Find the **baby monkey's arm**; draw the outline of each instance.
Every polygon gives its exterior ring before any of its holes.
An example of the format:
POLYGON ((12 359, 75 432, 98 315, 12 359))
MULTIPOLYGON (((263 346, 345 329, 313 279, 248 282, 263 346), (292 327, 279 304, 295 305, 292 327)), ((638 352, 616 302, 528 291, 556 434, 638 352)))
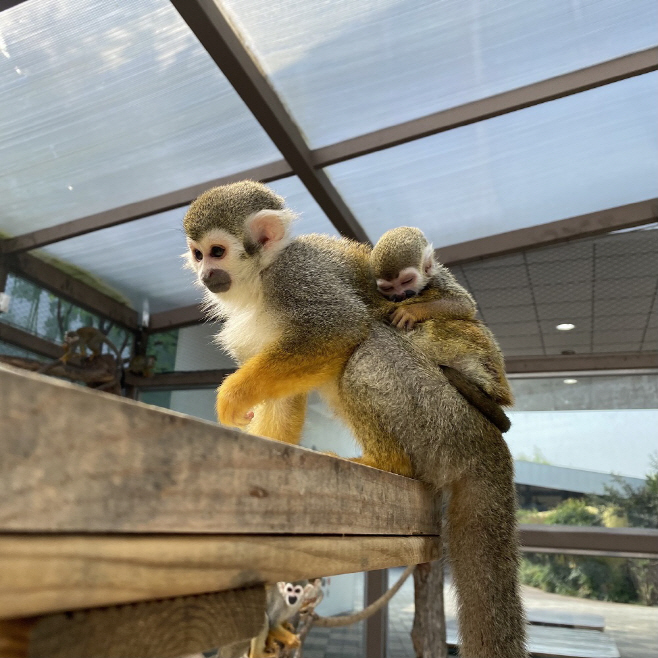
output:
POLYGON ((458 319, 471 320, 475 318, 476 306, 470 295, 464 291, 465 295, 445 295, 434 289, 424 290, 420 295, 394 305, 390 315, 391 321, 396 328, 411 330, 417 322, 422 322, 429 319, 458 319))

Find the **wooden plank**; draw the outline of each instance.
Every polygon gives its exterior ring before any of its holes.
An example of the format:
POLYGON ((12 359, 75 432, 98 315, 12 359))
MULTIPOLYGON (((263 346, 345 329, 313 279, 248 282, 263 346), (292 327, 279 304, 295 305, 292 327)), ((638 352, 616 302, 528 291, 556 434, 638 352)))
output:
POLYGON ((605 620, 603 616, 594 614, 575 614, 559 611, 551 611, 535 609, 526 611, 528 623, 535 625, 550 626, 559 626, 571 628, 590 630, 603 631, 605 627, 605 620))
POLYGON ((43 376, 0 365, 0 531, 141 532, 248 534, 436 535, 441 512, 434 495, 419 482, 306 449, 250 435, 173 412, 89 390, 43 376))
MULTIPOLYGON (((527 629, 528 635, 528 648, 530 655, 534 658, 621 658, 618 649, 613 639, 605 633, 599 631, 530 625, 527 629)), ((458 646, 457 627, 454 619, 448 621, 447 628, 448 645, 453 649, 458 646)))
POLYGON ((39 621, 31 633, 29 657, 36 658, 134 658, 180 658, 190 654, 249 640, 259 632, 264 622, 265 602, 265 588, 260 586, 250 588, 183 598, 48 616, 39 621))
POLYGON ((243 535, 225 537, 164 535, 156 537, 117 536, 37 536, 0 534, 0 617, 21 617, 52 612, 224 590, 267 582, 288 581, 393 567, 431 561, 439 556, 440 542, 438 537, 286 537, 243 535))

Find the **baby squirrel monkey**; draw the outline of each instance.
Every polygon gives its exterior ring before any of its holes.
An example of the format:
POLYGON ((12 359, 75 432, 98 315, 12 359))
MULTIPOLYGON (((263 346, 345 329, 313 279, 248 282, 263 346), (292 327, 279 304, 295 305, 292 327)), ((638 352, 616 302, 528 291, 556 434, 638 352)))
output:
POLYGON ((396 328, 412 330, 417 323, 423 323, 414 341, 420 343, 426 353, 431 354, 439 365, 446 366, 445 375, 463 395, 504 431, 510 427, 502 411, 489 404, 471 388, 464 390, 469 380, 478 386, 497 405, 512 406, 513 398, 505 373, 503 356, 491 331, 480 321, 476 319, 476 304, 472 297, 457 281, 448 269, 436 261, 433 248, 419 228, 401 227, 386 232, 373 248, 370 258, 372 273, 376 279, 378 291, 391 302, 390 320, 396 328))

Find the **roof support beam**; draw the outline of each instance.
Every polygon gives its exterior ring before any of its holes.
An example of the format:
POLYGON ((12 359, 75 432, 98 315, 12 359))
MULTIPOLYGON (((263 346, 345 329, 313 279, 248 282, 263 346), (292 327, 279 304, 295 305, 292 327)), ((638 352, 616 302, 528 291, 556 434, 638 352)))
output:
POLYGON ((368 241, 366 233, 358 223, 324 171, 317 169, 310 151, 301 133, 281 101, 226 18, 213 0, 171 0, 174 6, 221 70, 303 183, 330 220, 341 234, 360 241, 368 241))
POLYGON ((439 248, 436 252, 441 262, 449 266, 513 253, 533 248, 542 247, 651 223, 658 221, 658 197, 644 201, 614 208, 599 211, 485 237, 439 248))
POLYGON ((138 315, 136 311, 85 283, 73 277, 54 266, 30 254, 20 254, 3 258, 4 264, 9 271, 30 280, 49 291, 91 312, 112 320, 117 324, 131 331, 135 331, 139 329, 138 315))
POLYGON ((510 378, 558 377, 578 373, 582 376, 589 375, 608 375, 653 373, 658 372, 658 354, 650 352, 631 352, 627 353, 588 354, 584 355, 566 355, 527 357, 510 357, 505 359, 506 371, 510 378))
POLYGON ((191 325, 198 324, 206 319, 201 309, 198 305, 191 305, 153 314, 150 318, 148 330, 151 333, 162 331, 168 331, 191 325))
POLYGON ((312 155, 316 166, 326 166, 456 128, 585 91, 649 72, 658 70, 658 46, 635 53, 489 97, 435 113, 363 135, 315 150, 312 155))
POLYGON ((17 253, 42 247, 57 242, 136 220, 188 205, 206 189, 246 179, 268 182, 291 176, 293 171, 284 160, 275 162, 209 181, 179 190, 115 208, 81 218, 0 241, 0 253, 5 254, 17 253))

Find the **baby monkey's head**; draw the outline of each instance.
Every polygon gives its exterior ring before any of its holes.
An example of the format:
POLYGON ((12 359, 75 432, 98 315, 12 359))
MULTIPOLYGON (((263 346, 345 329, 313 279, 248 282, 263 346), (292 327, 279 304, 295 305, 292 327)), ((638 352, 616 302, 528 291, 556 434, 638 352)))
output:
POLYGON ((427 240, 421 230, 413 227, 400 227, 386 232, 380 239, 372 250, 370 258, 371 269, 380 293, 391 301, 398 302, 417 295, 424 289, 435 270, 436 264, 433 247, 427 240))

